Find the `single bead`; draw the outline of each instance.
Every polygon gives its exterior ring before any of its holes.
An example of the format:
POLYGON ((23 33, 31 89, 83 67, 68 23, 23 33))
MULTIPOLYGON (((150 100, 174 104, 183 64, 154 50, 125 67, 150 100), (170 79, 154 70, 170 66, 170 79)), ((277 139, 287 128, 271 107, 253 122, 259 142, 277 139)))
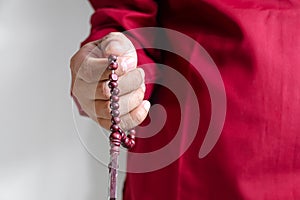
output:
POLYGON ((135 139, 135 135, 133 134, 129 134, 126 136, 130 139, 136 140, 135 139))
POLYGON ((123 139, 123 136, 121 142, 122 140, 122 146, 126 148, 127 148, 128 144, 129 144, 129 140, 130 140, 126 135, 123 139))
POLYGON ((117 60, 117 56, 113 55, 109 55, 108 60, 111 64, 111 62, 116 62, 117 60))
POLYGON ((111 112, 111 116, 116 117, 118 117, 120 114, 121 113, 117 110, 112 110, 111 112))
POLYGON ((127 145, 128 150, 129 149, 133 148, 135 144, 135 140, 131 139, 129 139, 129 141, 127 145))
POLYGON ((115 102, 113 102, 110 104, 110 108, 113 110, 115 110, 119 109, 119 104, 115 102))
POLYGON ((110 128, 111 132, 118 132, 119 130, 119 126, 115 124, 113 124, 113 126, 112 124, 110 128))
POLYGON ((112 143, 117 146, 120 146, 121 142, 121 138, 122 138, 121 134, 118 132, 114 132, 110 134, 110 139, 111 143, 112 143))
POLYGON ((112 88, 110 92, 112 95, 118 95, 120 91, 118 88, 112 88))
POLYGON ((118 117, 112 117, 111 120, 112 124, 119 124, 121 121, 122 120, 118 117))
POLYGON ((113 95, 110 97, 110 101, 113 102, 118 102, 119 101, 119 97, 115 95, 113 95))
POLYGON ((137 134, 136 133, 135 129, 130 129, 128 132, 128 134, 133 135, 137 134))
POLYGON ((108 68, 111 70, 115 70, 119 67, 118 66, 117 62, 114 62, 110 63, 108 68))
POLYGON ((109 77, 110 81, 114 81, 114 82, 118 81, 118 75, 114 73, 110 74, 109 77))
POLYGON ((135 146, 135 141, 132 139, 126 138, 124 142, 123 141, 122 146, 129 149, 133 148, 134 144, 135 146))
POLYGON ((110 81, 108 84, 109 88, 113 89, 114 88, 118 87, 118 83, 116 82, 110 81))
POLYGON ((110 139, 116 139, 121 141, 122 136, 121 135, 117 130, 116 132, 112 132, 110 135, 110 139))

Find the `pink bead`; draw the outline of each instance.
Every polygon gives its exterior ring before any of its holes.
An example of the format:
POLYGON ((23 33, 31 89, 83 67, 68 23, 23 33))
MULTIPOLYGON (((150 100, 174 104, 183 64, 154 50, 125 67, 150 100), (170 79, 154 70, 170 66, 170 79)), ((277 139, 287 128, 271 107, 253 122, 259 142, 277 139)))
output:
POLYGON ((111 124, 110 130, 113 132, 118 132, 119 130, 119 126, 115 124, 113 124, 112 126, 111 124))
POLYGON ((112 143, 117 146, 120 146, 121 142, 121 138, 122 138, 121 134, 118 132, 113 132, 112 134, 111 132, 110 139, 111 143, 112 143))
POLYGON ((119 109, 119 104, 115 102, 113 102, 110 104, 110 108, 113 110, 115 110, 119 109))
POLYGON ((112 95, 118 95, 120 91, 118 88, 112 88, 114 89, 110 89, 112 90, 110 91, 112 95))
POLYGON ((130 139, 126 136, 123 142, 124 142, 125 145, 128 144, 129 140, 130 139))
POLYGON ((111 64, 111 62, 116 62, 117 60, 117 56, 113 55, 109 55, 108 60, 111 64))
POLYGON ((129 139, 127 136, 123 142, 122 141, 122 146, 126 148, 131 149, 135 144, 135 140, 133 139, 129 139))
POLYGON ((109 77, 110 81, 118 81, 118 75, 114 73, 110 74, 109 77))
POLYGON ((125 135, 125 136, 122 140, 122 145, 123 147, 128 148, 127 146, 129 142, 129 138, 125 135))
POLYGON ((115 124, 119 124, 121 121, 119 117, 112 117, 111 120, 112 123, 115 124))
POLYGON ((112 110, 111 113, 110 113, 112 117, 118 117, 120 114, 121 113, 117 110, 112 110))
POLYGON ((112 70, 116 70, 118 68, 118 64, 115 62, 113 62, 109 64, 109 69, 112 70))
POLYGON ((128 134, 128 136, 126 136, 130 139, 134 139, 133 140, 135 139, 135 135, 133 134, 128 134))
POLYGON ((135 140, 131 139, 129 139, 129 141, 127 145, 128 150, 129 149, 133 148, 135 144, 135 140))
POLYGON ((128 134, 135 135, 136 133, 135 129, 130 129, 128 132, 128 134))
POLYGON ((110 97, 110 101, 113 102, 118 102, 119 101, 119 97, 115 95, 113 95, 110 97))
POLYGON ((114 139, 121 140, 121 134, 118 132, 112 132, 110 135, 110 139, 114 139))
POLYGON ((118 83, 116 82, 110 81, 108 84, 109 88, 113 89, 114 88, 118 87, 118 83))

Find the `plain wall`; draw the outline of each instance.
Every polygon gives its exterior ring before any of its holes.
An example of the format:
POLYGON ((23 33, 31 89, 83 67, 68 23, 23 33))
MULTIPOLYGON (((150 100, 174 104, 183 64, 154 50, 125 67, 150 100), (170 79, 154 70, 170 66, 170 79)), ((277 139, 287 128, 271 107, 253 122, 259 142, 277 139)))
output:
MULTIPOLYGON (((107 199, 108 171, 105 165, 95 159, 93 155, 106 157, 108 151, 107 140, 99 141, 101 133, 96 124, 85 118, 79 117, 76 109, 73 115, 72 101, 69 94, 70 80, 69 59, 78 49, 80 43, 88 34, 90 28, 89 21, 92 10, 88 2, 83 0, 0 0, 0 106, 0 200, 86 200, 107 199), (90 148, 92 149, 92 157, 86 150, 90 148), (90 147, 86 148, 84 144, 90 142, 90 147)), ((122 184, 124 174, 121 176, 119 184, 122 184)))

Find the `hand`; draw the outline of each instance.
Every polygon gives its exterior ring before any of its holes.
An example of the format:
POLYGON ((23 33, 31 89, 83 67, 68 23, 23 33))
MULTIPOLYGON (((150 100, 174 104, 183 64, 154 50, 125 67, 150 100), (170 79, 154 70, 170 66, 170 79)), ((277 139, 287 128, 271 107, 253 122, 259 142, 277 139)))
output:
POLYGON ((89 43, 83 46, 71 59, 72 84, 71 89, 73 96, 75 96, 84 112, 92 119, 99 123, 104 128, 109 129, 111 124, 110 105, 109 96, 110 98, 110 90, 108 86, 108 78, 111 71, 107 69, 108 63, 107 57, 112 54, 118 56, 118 68, 115 72, 119 77, 119 84, 120 94, 119 107, 121 121, 120 126, 123 130, 128 130, 140 124, 146 117, 150 107, 150 103, 145 100, 143 101, 145 91, 144 72, 141 68, 137 68, 137 55, 134 47, 130 40, 122 33, 114 32, 109 34, 100 40, 89 43))

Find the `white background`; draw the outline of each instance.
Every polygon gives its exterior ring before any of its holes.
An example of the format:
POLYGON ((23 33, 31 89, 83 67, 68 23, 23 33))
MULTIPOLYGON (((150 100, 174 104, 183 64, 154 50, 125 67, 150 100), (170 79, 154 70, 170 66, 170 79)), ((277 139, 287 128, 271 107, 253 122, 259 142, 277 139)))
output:
MULTIPOLYGON (((92 10, 87 0, 0 0, 0 128, 0 200, 100 200, 107 199, 107 170, 105 166, 94 159, 88 154, 79 139, 74 123, 72 111, 72 101, 69 94, 70 80, 69 59, 78 49, 80 43, 88 34, 90 28, 89 21, 92 10)), ((90 141, 94 141, 93 135, 97 129, 93 123, 83 118, 84 124, 79 124, 81 132, 90 132, 90 141)), ((107 154, 106 146, 100 146, 95 143, 94 147, 107 154)))

